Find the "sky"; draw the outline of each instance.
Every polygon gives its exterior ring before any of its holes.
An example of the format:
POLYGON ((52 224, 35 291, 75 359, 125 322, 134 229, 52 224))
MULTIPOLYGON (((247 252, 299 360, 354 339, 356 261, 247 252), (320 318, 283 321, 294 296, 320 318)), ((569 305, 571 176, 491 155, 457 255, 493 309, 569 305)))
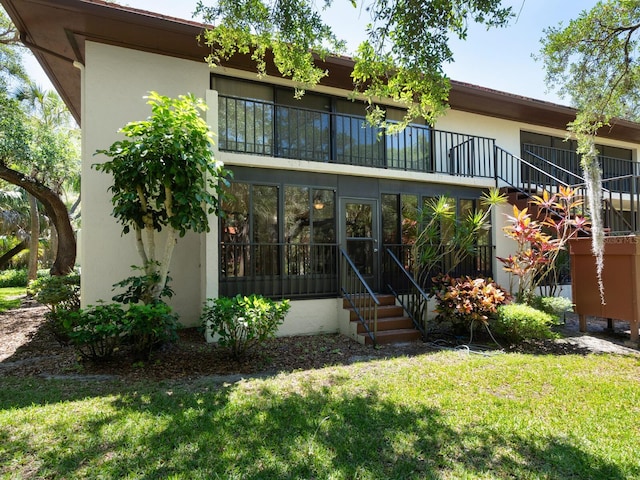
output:
MULTIPOLYGON (((504 0, 503 5, 512 7, 517 16, 508 27, 488 30, 484 26, 470 25, 467 41, 452 40, 451 44, 455 62, 444 66, 445 72, 452 79, 510 93, 566 105, 570 101, 559 97, 553 89, 549 91, 544 81, 544 70, 541 62, 532 57, 539 52, 543 29, 557 25, 561 22, 565 25, 583 10, 592 8, 598 0, 504 0)), ((360 6, 363 0, 358 0, 358 7, 354 9, 349 0, 334 0, 332 7, 325 12, 325 17, 338 36, 346 40, 350 54, 364 36, 364 29, 367 22, 367 14, 360 6)), ((117 3, 176 17, 190 19, 195 8, 196 0, 122 0, 117 3)), ((31 59, 25 62, 31 75, 41 87, 52 88, 36 61, 31 59)))

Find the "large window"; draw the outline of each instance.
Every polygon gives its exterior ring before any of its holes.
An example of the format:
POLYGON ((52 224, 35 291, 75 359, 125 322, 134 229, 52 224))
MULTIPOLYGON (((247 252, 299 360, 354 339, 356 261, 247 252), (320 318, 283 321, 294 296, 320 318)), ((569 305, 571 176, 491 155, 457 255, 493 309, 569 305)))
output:
MULTIPOLYGON (((565 140, 564 138, 530 132, 521 131, 522 157, 528 162, 550 174, 559 180, 569 184, 580 183, 581 169, 579 164, 580 160, 577 154, 577 142, 573 140, 565 140), (567 171, 576 174, 571 175, 567 171)), ((629 175, 634 172, 633 163, 633 152, 629 149, 596 144, 596 148, 599 153, 599 159, 604 179, 629 175)))
MULTIPOLYGON (((294 99, 294 90, 214 75, 211 86, 219 92, 219 148, 223 150, 313 161, 332 162, 351 165, 421 171, 430 171, 434 168, 431 156, 431 130, 418 122, 408 126, 400 133, 388 136, 382 135, 380 129, 372 126, 366 120, 366 103, 307 92, 299 99, 294 99)), ((404 117, 404 110, 387 108, 387 120, 395 123, 404 117)))
POLYGON ((331 189, 294 185, 267 185, 233 182, 229 188, 230 197, 222 203, 223 215, 220 220, 220 272, 221 294, 228 295, 257 292, 270 296, 294 296, 335 294, 337 286, 337 261, 335 192, 331 189))
POLYGON ((307 93, 300 99, 295 99, 292 90, 276 89, 276 103, 277 155, 283 157, 316 161, 330 161, 330 99, 324 96, 307 93))
MULTIPOLYGON (((389 248, 409 271, 413 269, 413 261, 411 247, 416 241, 419 234, 420 224, 420 210, 424 210, 430 202, 438 201, 436 197, 405 194, 382 194, 382 228, 384 248, 389 248)), ((471 275, 480 274, 490 276, 492 269, 491 231, 487 229, 479 234, 476 241, 476 254, 471 255, 460 261, 452 255, 446 256, 442 259, 441 271, 457 275, 467 274, 471 275)), ((440 242, 445 245, 451 241, 454 235, 454 225, 455 219, 461 219, 475 213, 478 207, 478 200, 461 197, 457 198, 451 197, 455 214, 454 218, 444 220, 439 224, 440 242)))

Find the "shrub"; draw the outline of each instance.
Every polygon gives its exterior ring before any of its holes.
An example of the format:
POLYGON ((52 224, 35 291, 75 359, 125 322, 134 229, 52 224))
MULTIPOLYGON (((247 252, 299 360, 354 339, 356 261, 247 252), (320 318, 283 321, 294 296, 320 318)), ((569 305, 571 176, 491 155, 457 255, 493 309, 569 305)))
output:
POLYGON ((283 321, 285 316, 289 310, 290 304, 288 300, 277 303, 260 295, 242 296, 238 295, 232 298, 221 297, 214 300, 209 298, 201 316, 204 327, 213 334, 219 336, 218 345, 229 347, 234 358, 238 358, 245 354, 247 350, 257 344, 275 336, 278 327, 283 321))
POLYGON ((32 281, 27 288, 27 293, 34 296, 38 302, 47 306, 50 309, 46 316, 47 320, 46 325, 59 343, 66 345, 70 340, 59 314, 60 310, 76 311, 80 309, 80 276, 76 274, 65 276, 45 276, 32 281))
POLYGON ((119 346, 127 330, 127 325, 125 321, 125 313, 122 306, 115 304, 99 305, 75 311, 67 310, 59 310, 58 315, 71 342, 83 358, 98 361, 110 358, 119 346))
POLYGON ((491 279, 466 277, 454 278, 448 275, 439 275, 433 279, 434 283, 432 294, 436 299, 436 309, 438 321, 450 321, 456 331, 464 330, 469 331, 475 323, 487 325, 491 318, 495 317, 499 306, 505 304, 509 299, 509 294, 491 279))
MULTIPOLYGON (((153 298, 153 292, 154 286, 160 282, 160 276, 157 271, 152 273, 129 277, 113 285, 114 290, 119 287, 125 289, 125 291, 112 297, 112 301, 125 304, 131 303, 133 304, 141 302, 147 304, 159 302, 153 298)), ((166 297, 171 298, 174 292, 168 285, 172 277, 167 276, 164 287, 160 293, 158 298, 166 297)), ((144 271, 144 268, 132 266, 134 270, 144 271)))
POLYGON ((106 360, 111 357, 118 348, 123 345, 130 345, 134 353, 147 358, 154 347, 164 342, 176 340, 178 327, 177 316, 172 312, 171 307, 163 303, 158 303, 147 305, 131 305, 126 311, 120 304, 105 304, 77 310, 58 310, 56 318, 62 326, 63 331, 69 340, 84 358, 96 361, 106 360))
POLYGON ((45 276, 37 279, 29 284, 27 289, 27 293, 34 296, 38 302, 47 306, 50 310, 55 311, 60 308, 70 310, 78 310, 80 307, 80 275, 75 274, 64 276, 45 276))
POLYGON ((557 320, 567 312, 571 312, 573 309, 573 304, 571 300, 567 298, 561 297, 537 296, 532 300, 532 306, 537 309, 547 313, 553 316, 557 320))
POLYGON ((6 270, 0 273, 0 288, 11 287, 26 287, 27 283, 27 271, 22 269, 16 270, 9 269, 11 270, 6 270))
POLYGON ((163 343, 177 341, 177 332, 179 325, 177 320, 177 316, 167 304, 160 302, 146 305, 142 304, 135 304, 130 306, 125 315, 125 336, 130 340, 134 353, 141 355, 144 359, 148 358, 153 348, 163 343))
POLYGON ((554 316, 525 304, 511 304, 498 307, 498 315, 494 325, 496 333, 497 333, 509 342, 514 343, 529 339, 541 339, 556 338, 557 334, 550 329, 555 323, 554 316))
MULTIPOLYGON (((10 269, 0 272, 0 288, 13 287, 27 287, 27 269, 10 269)), ((38 270, 37 275, 38 278, 43 277, 48 275, 48 270, 38 270)))

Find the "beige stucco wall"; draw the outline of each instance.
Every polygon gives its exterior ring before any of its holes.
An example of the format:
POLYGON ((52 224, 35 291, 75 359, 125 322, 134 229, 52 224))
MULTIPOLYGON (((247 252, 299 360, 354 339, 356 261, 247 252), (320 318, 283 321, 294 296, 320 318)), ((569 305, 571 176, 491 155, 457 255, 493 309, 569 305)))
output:
MULTIPOLYGON (((130 266, 140 264, 132 235, 121 236, 121 226, 111 217, 110 176, 92 170, 91 165, 105 159, 92 153, 99 149, 103 149, 122 137, 116 131, 128 122, 146 118, 151 112, 143 97, 150 89, 172 97, 189 92, 206 99, 210 107, 205 117, 213 130, 217 131, 217 93, 209 90, 209 71, 206 64, 95 43, 86 42, 86 62, 83 71, 83 149, 82 186, 83 210, 80 262, 82 266, 82 299, 85 306, 100 300, 111 300, 113 284, 132 274, 130 266)), ((207 235, 190 234, 179 240, 171 265, 172 285, 176 294, 171 302, 185 324, 196 324, 203 300, 218 296, 218 224, 215 217, 211 217, 212 232, 207 235)), ((418 181, 488 187, 492 180, 411 173, 283 159, 270 159, 265 163, 265 157, 219 152, 214 147, 214 154, 232 169, 234 165, 250 166, 363 176, 382 176, 389 179, 418 181)), ((494 138, 499 146, 514 154, 519 154, 520 129, 560 136, 564 131, 539 127, 450 110, 436 125, 438 129, 494 138)), ((296 301, 280 330, 279 335, 296 335, 339 331, 339 318, 344 317, 339 300, 331 299, 296 301)), ((494 244, 499 255, 508 255, 514 248, 501 232, 501 221, 507 211, 507 206, 494 214, 494 244)), ((603 143, 632 149, 637 159, 637 145, 603 140, 603 143)), ((506 287, 509 282, 507 277, 496 264, 497 280, 506 287)))
MULTIPOLYGON (((145 119, 151 112, 143 97, 151 89, 164 95, 173 96, 190 92, 203 98, 209 86, 209 72, 205 64, 90 42, 86 43, 86 61, 83 71, 83 107, 82 226, 83 230, 81 251, 82 279, 82 300, 84 305, 93 304, 99 299, 110 300, 113 294, 111 285, 131 275, 130 265, 140 265, 141 261, 136 251, 133 234, 121 235, 122 228, 111 215, 112 207, 110 195, 107 190, 111 182, 110 176, 91 169, 91 164, 106 160, 101 156, 92 156, 97 149, 104 149, 122 137, 116 132, 128 122, 145 119)), ((201 236, 192 234, 179 240, 173 256, 170 274, 176 295, 171 302, 184 323, 194 323, 199 315, 201 302, 201 236)))
MULTIPOLYGON (((555 129, 474 114, 465 112, 449 110, 437 123, 436 128, 442 130, 461 132, 495 139, 497 146, 516 156, 520 156, 520 131, 525 131, 565 138, 566 130, 555 129)), ((493 243, 495 247, 495 254, 504 257, 514 253, 516 249, 516 243, 505 236, 502 228, 506 223, 506 215, 514 213, 511 205, 505 205, 495 210, 493 217, 493 243)), ((638 160, 638 145, 633 143, 610 140, 598 137, 598 143, 632 150, 633 159, 638 160)), ((494 258, 494 268, 495 280, 504 287, 508 289, 510 282, 510 277, 502 268, 502 264, 494 258)), ((566 289, 561 296, 567 296, 566 289)))

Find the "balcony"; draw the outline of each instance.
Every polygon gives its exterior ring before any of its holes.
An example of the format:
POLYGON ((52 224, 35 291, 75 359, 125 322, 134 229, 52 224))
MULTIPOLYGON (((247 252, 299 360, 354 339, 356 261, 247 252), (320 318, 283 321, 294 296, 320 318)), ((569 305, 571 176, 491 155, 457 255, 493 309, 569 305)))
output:
MULTIPOLYGON (((523 144, 522 148, 524 160, 548 174, 569 185, 576 184, 577 176, 581 176, 580 158, 577 153, 572 151, 529 144, 523 144), (570 172, 577 174, 573 176, 570 172)), ((627 160, 604 156, 598 157, 605 185, 615 183, 615 190, 624 193, 631 193, 631 177, 640 175, 640 163, 627 160), (615 181, 624 178, 625 182, 615 181)))
POLYGON ((219 149, 223 151, 336 164, 470 177, 494 178, 494 140, 489 138, 435 130, 423 125, 410 125, 399 134, 385 135, 383 130, 368 124, 364 117, 330 112, 291 107, 257 100, 219 95, 219 129, 218 133, 219 149))

